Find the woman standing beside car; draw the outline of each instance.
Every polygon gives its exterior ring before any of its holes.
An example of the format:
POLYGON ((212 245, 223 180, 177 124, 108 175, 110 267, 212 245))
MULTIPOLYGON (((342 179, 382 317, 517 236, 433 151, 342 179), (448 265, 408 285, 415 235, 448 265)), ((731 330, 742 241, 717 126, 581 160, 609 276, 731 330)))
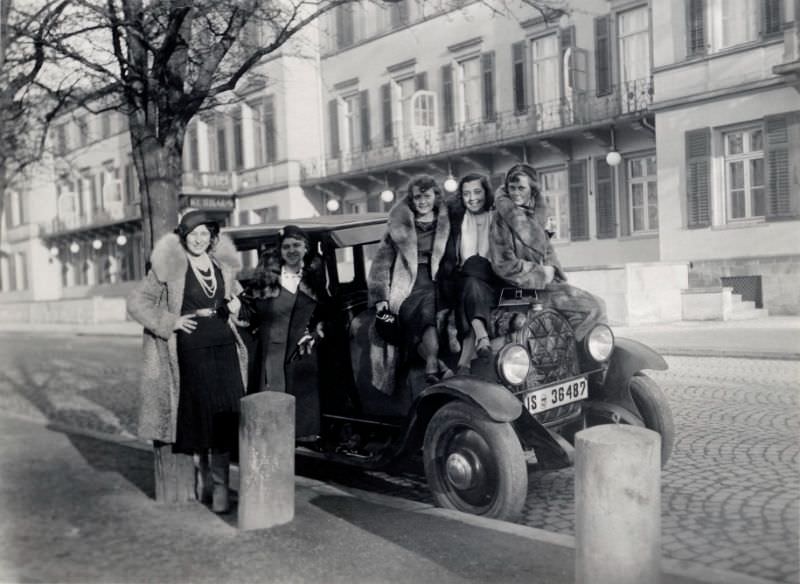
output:
POLYGON ((299 226, 287 225, 280 232, 277 251, 263 255, 256 271, 256 287, 242 298, 241 318, 257 329, 257 343, 248 391, 252 393, 265 390, 290 393, 296 400, 296 434, 298 441, 314 442, 320 435, 320 404, 317 357, 312 351, 314 344, 324 335, 322 317, 327 295, 323 267, 320 258, 312 252, 308 236, 299 226))
MULTIPOLYGON (((433 178, 427 175, 421 175, 411 179, 406 196, 399 200, 390 211, 387 230, 371 266, 368 279, 369 301, 379 314, 386 311, 398 316, 406 354, 418 354, 424 360, 426 379, 430 384, 453 373, 438 359, 439 345, 437 326, 437 313, 440 308, 435 283, 450 229, 447 208, 442 199, 441 190, 433 178)), ((373 384, 381 390, 393 386, 393 374, 397 357, 393 348, 388 346, 378 337, 373 335, 372 365, 373 369, 373 384)))
POLYGON ((238 253, 230 240, 219 233, 219 224, 202 211, 191 209, 184 212, 174 233, 165 235, 156 242, 151 257, 151 268, 146 277, 131 293, 126 302, 130 316, 145 327, 143 348, 144 356, 138 436, 171 444, 174 453, 195 454, 197 499, 211 504, 213 511, 223 513, 229 509, 229 454, 235 450, 238 438, 239 399, 243 396, 247 370, 246 351, 229 315, 238 311, 239 302, 235 295, 239 290, 235 277, 241 266, 238 253))

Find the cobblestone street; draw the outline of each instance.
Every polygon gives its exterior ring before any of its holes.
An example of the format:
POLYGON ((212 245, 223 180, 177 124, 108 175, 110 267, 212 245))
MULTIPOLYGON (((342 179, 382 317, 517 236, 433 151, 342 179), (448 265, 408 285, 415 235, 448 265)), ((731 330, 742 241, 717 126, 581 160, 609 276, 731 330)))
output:
MULTIPOLYGON (((674 453, 662 476, 662 547, 664 556, 783 582, 798 582, 798 527, 800 520, 800 363, 791 361, 682 357, 667 357, 670 371, 650 373, 662 386, 673 408, 677 437, 674 453)), ((2 334, 0 338, 0 408, 4 411, 105 433, 130 434, 137 401, 139 339, 2 334)), ((573 495, 573 469, 531 475, 530 493, 523 520, 527 525, 570 535, 574 528, 573 495)), ((298 471, 332 482, 428 502, 424 479, 415 469, 389 474, 352 471, 342 467, 301 461, 298 471)))

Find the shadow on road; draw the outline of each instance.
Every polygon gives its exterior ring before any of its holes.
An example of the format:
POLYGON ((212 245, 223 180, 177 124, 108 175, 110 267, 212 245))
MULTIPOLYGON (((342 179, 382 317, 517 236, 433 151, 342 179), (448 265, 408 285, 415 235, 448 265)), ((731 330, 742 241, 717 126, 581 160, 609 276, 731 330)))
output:
POLYGON ((124 445, 97 439, 83 435, 66 432, 62 429, 49 427, 54 431, 63 433, 91 467, 98 471, 116 473, 120 475, 150 498, 155 499, 154 465, 152 452, 142 450, 124 445))

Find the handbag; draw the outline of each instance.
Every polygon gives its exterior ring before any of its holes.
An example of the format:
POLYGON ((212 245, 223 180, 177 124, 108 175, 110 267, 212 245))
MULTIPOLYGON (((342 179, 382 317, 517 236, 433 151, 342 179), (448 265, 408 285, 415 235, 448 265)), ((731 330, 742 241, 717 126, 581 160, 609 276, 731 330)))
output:
POLYGON ((401 337, 399 318, 388 310, 384 310, 376 313, 375 320, 375 329, 379 336, 388 344, 395 345, 399 345, 401 337))

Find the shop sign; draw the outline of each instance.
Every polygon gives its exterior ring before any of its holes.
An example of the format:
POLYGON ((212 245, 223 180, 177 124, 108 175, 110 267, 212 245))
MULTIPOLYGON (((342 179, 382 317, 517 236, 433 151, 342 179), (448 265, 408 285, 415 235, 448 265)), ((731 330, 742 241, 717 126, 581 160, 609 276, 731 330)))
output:
POLYGON ((233 197, 227 196, 186 196, 186 205, 197 209, 220 210, 230 211, 234 209, 235 205, 233 197))

